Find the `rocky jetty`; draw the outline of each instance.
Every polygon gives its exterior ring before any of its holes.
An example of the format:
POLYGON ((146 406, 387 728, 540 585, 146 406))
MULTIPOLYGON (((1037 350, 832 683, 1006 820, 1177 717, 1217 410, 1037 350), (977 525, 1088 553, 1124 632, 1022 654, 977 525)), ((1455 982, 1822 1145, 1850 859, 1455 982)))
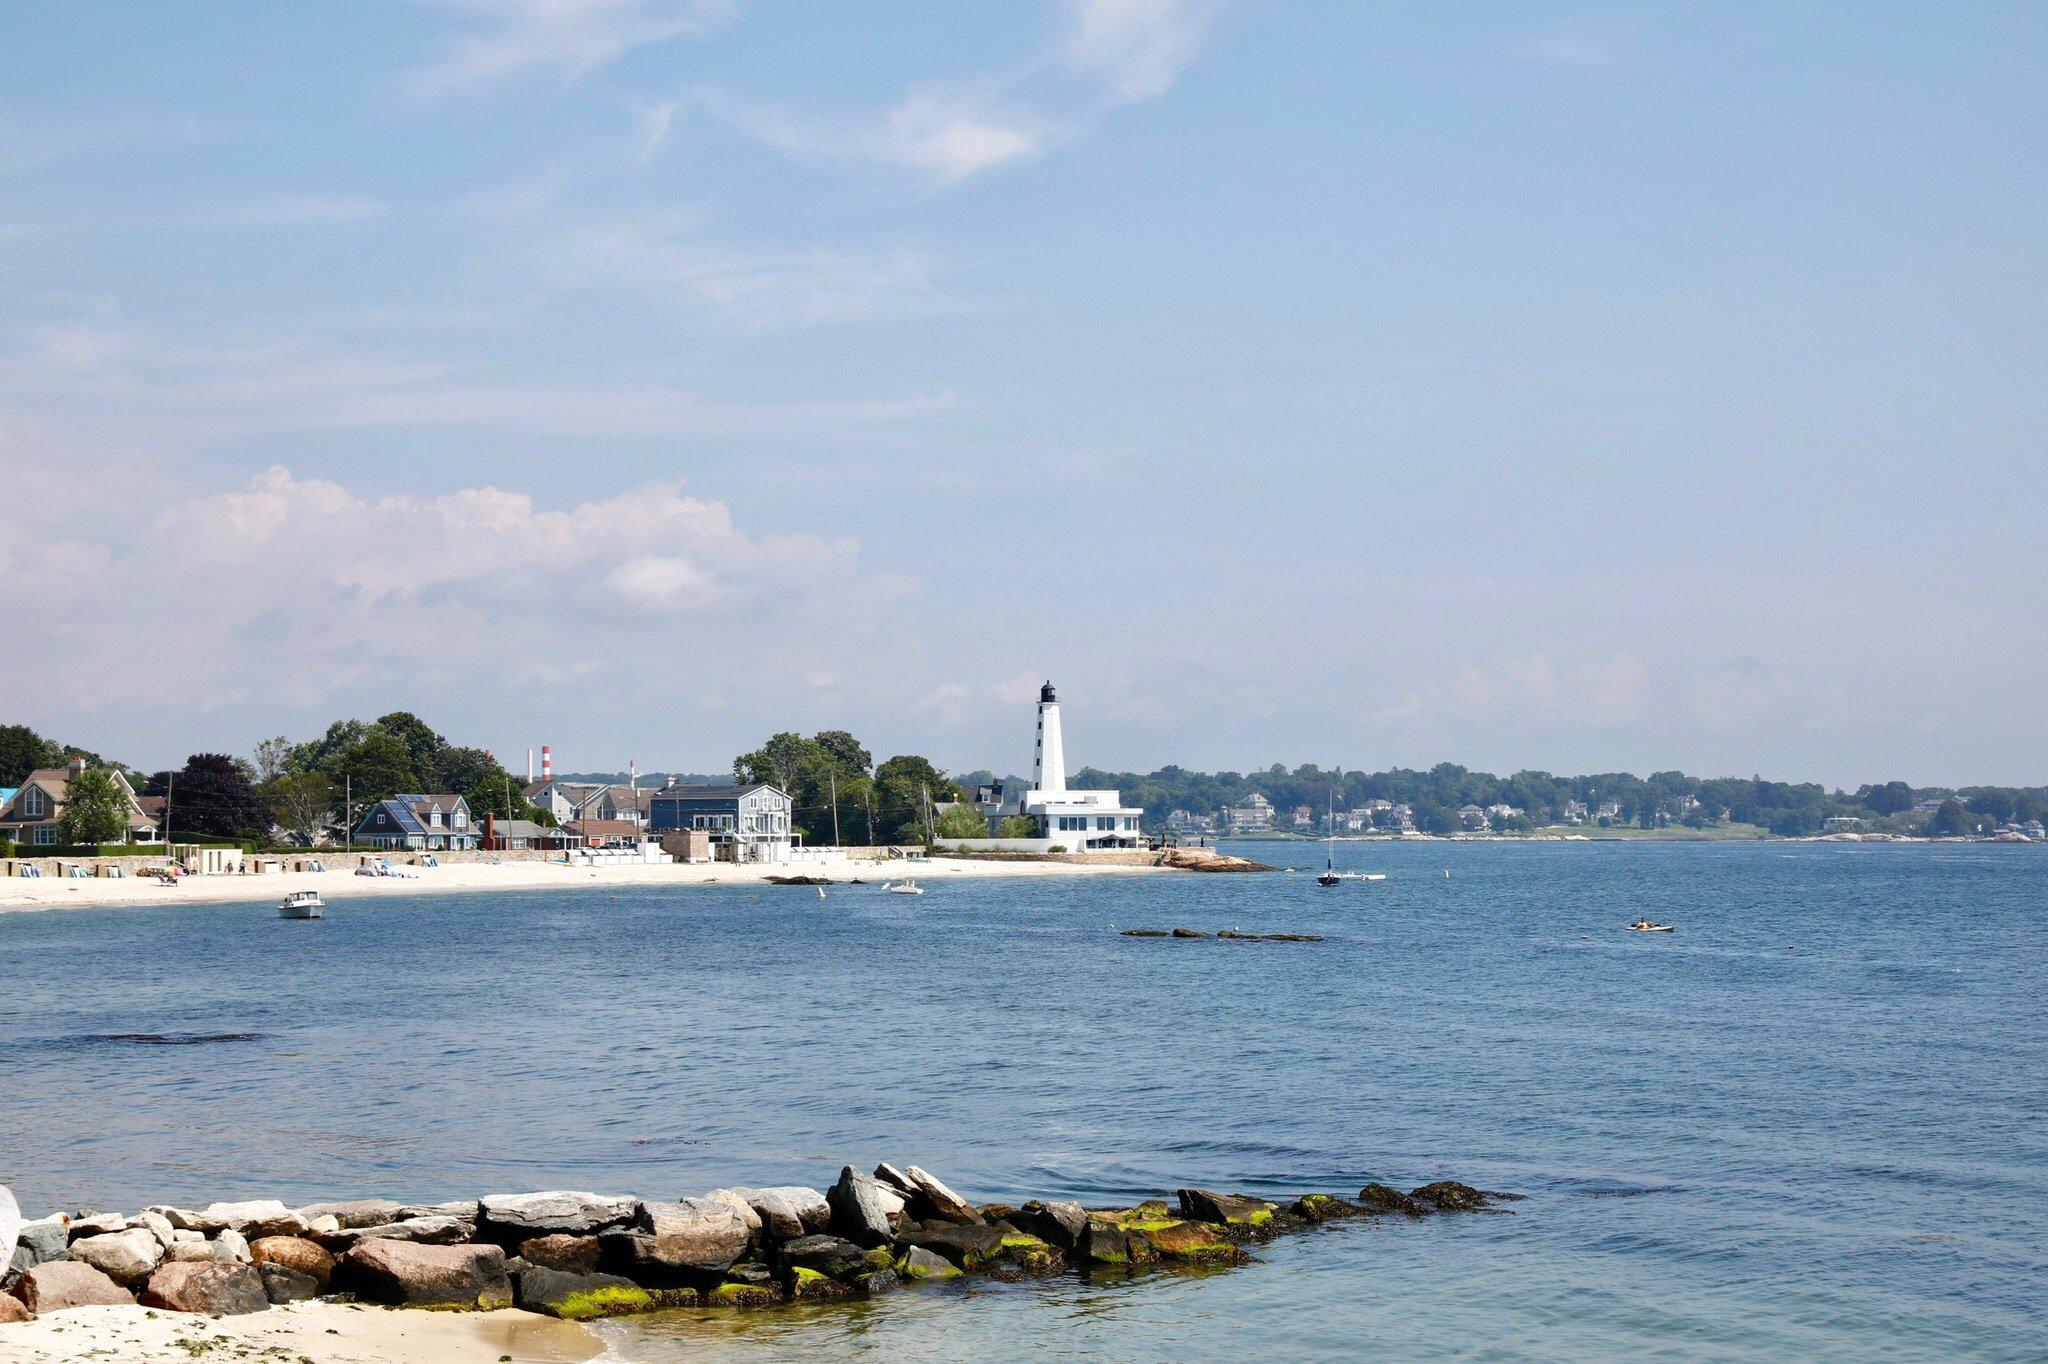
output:
POLYGON ((570 1320, 688 1307, 753 1308, 850 1299, 968 1276, 1027 1278, 1063 1273, 1116 1276, 1178 1266, 1227 1266, 1249 1260, 1251 1246, 1336 1220, 1479 1212, 1508 1197, 1447 1180, 1408 1191, 1368 1183, 1355 1198, 1316 1193, 1284 1201, 1192 1188, 1132 1207, 1085 1208, 1076 1202, 972 1203, 921 1166, 884 1163, 865 1173, 847 1165, 830 1189, 737 1187, 664 1201, 573 1191, 547 1191, 428 1206, 365 1199, 292 1208, 273 1200, 215 1203, 198 1210, 156 1205, 132 1216, 82 1211, 22 1222, 0 1188, 0 1241, 13 1243, 0 1280, 0 1325, 82 1305, 137 1303, 174 1312, 229 1316, 320 1297, 404 1307, 485 1310, 511 1306, 570 1320))

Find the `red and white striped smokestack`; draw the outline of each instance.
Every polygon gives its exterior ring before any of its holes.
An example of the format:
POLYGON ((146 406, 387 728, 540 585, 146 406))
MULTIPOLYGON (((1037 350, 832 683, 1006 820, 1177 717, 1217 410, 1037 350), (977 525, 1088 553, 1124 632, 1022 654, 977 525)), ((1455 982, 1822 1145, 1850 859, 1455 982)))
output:
POLYGON ((547 782, 552 780, 552 753, 551 746, 543 744, 541 748, 541 782, 547 782))
POLYGON ((629 790, 637 792, 637 766, 633 759, 629 759, 629 790))

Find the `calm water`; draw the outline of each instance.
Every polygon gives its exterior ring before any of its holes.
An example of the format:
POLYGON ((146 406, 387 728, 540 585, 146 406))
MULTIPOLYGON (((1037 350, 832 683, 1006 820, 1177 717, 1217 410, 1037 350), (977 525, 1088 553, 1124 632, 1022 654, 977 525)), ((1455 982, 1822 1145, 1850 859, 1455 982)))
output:
POLYGON ((2030 847, 1409 844, 1346 846, 1340 860, 1391 878, 1325 892, 1304 876, 943 883, 916 901, 859 889, 539 893, 338 901, 324 923, 285 924, 251 904, 0 915, 0 1176, 32 1211, 234 1196, 446 1198, 557 1185, 668 1196, 729 1183, 829 1182, 842 1161, 915 1160, 980 1199, 1057 1193, 1096 1202, 1156 1195, 1183 1183, 1284 1193, 1451 1176, 1528 1195, 1512 1215, 1331 1228, 1268 1247, 1257 1266, 1218 1276, 905 1292, 871 1305, 721 1319, 697 1314, 605 1328, 625 1359, 1072 1357, 2042 1358, 2048 1343, 2048 850, 2030 847), (1314 945, 1128 940, 1111 927, 1182 925, 1327 933, 1314 945), (1669 937, 1619 931, 1640 910, 1681 927, 1669 937))

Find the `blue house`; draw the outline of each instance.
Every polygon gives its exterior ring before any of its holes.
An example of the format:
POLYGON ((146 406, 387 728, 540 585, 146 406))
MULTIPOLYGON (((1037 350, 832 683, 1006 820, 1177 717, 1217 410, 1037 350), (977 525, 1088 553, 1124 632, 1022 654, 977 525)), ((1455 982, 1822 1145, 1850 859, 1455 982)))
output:
POLYGON ((647 828, 650 834, 695 829, 708 832, 717 858, 729 861, 787 861, 793 844, 792 803, 790 796, 768 783, 743 785, 676 785, 649 793, 647 828))
POLYGON ((426 851, 475 849, 479 839, 465 799, 457 794, 402 794, 370 805, 353 831, 352 840, 369 847, 426 851))

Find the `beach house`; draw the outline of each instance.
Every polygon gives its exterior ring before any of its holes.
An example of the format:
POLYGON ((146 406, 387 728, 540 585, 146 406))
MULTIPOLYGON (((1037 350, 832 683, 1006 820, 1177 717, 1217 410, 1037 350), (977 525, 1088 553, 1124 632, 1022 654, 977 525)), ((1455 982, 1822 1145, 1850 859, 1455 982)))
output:
POLYGON ((367 809, 351 834, 353 841, 374 848, 432 851, 472 850, 478 845, 478 833, 465 798, 451 794, 403 794, 376 802, 367 809))
MULTIPOLYGON (((72 780, 87 770, 84 758, 74 758, 66 768, 32 770, 0 805, 0 838, 30 847, 60 845, 63 841, 60 823, 72 780)), ((122 841, 129 843, 152 843, 160 840, 160 821, 145 812, 129 782, 119 769, 107 768, 124 804, 125 824, 122 841)))
POLYGON ((717 860, 741 862, 788 862, 795 843, 792 800, 785 792, 767 782, 742 785, 674 785, 649 793, 647 831, 652 834, 694 830, 708 834, 717 860))

